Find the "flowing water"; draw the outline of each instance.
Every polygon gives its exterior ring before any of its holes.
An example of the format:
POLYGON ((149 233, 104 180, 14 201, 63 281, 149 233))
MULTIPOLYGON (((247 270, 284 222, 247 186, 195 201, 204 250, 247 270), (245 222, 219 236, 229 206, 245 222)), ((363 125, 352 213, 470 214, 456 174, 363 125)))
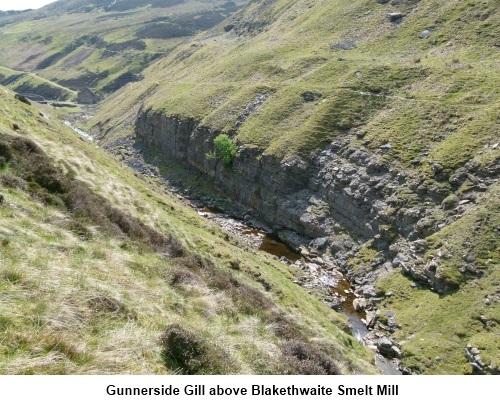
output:
MULTIPOLYGON (((280 258, 284 257, 292 263, 305 261, 303 257, 273 235, 254 227, 246 225, 239 220, 230 217, 217 210, 206 207, 198 210, 201 215, 206 216, 223 227, 225 230, 229 229, 248 240, 260 250, 280 258)), ((336 282, 337 285, 329 287, 334 295, 339 298, 340 304, 339 311, 346 315, 351 325, 352 333, 359 341, 363 342, 363 338, 368 332, 365 322, 365 314, 354 309, 353 302, 356 296, 350 283, 347 279, 343 278, 336 282)), ((397 365, 379 354, 375 354, 375 362, 377 366, 384 374, 393 375, 398 375, 402 373, 397 369, 397 365)))
MULTIPOLYGON (((273 235, 262 230, 245 224, 239 220, 230 217, 215 209, 205 207, 197 210, 201 215, 207 216, 226 229, 230 229, 235 232, 240 236, 249 241, 260 250, 278 257, 279 258, 285 258, 292 263, 305 261, 303 257, 273 235)), ((346 315, 351 325, 352 333, 359 341, 363 342, 363 338, 368 332, 365 323, 365 314, 358 312, 354 309, 353 302, 356 297, 350 283, 347 279, 343 278, 336 282, 334 286, 329 287, 334 295, 338 298, 341 304, 339 310, 346 315)), ((375 354, 375 361, 378 368, 385 374, 401 374, 396 365, 392 364, 389 360, 378 354, 375 354)), ((93 142, 93 137, 84 131, 76 127, 70 121, 64 121, 64 124, 80 135, 93 142)))
POLYGON ((93 141, 93 137, 84 131, 76 127, 69 121, 64 121, 64 124, 70 128, 75 132, 84 137, 90 141, 93 141))

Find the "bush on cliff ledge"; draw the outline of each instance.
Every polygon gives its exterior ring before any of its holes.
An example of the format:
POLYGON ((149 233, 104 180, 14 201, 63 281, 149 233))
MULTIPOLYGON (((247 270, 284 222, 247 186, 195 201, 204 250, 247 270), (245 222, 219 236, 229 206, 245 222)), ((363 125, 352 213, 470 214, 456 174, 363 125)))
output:
POLYGON ((230 166, 237 155, 237 148, 235 144, 232 139, 231 140, 227 134, 219 134, 214 140, 214 152, 206 155, 207 158, 210 159, 216 158, 221 160, 225 166, 230 166))

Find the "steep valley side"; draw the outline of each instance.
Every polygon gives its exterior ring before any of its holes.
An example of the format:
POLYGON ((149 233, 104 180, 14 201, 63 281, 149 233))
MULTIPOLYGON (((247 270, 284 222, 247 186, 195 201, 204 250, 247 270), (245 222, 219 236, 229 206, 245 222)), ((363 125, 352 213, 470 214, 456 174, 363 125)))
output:
POLYGON ((102 146, 119 154, 135 142, 147 161, 168 172, 168 164, 182 166, 236 204, 243 219, 267 222, 280 237, 305 256, 328 263, 345 274, 356 287, 358 309, 366 312, 370 344, 388 356, 399 357, 408 372, 434 374, 499 373, 500 285, 500 199, 499 195, 500 145, 498 54, 498 8, 493 0, 483 2, 451 0, 392 1, 388 2, 339 0, 334 8, 329 1, 286 0, 266 1, 255 0, 220 25, 179 46, 145 70, 143 80, 127 86, 107 98, 88 125, 102 146), (217 137, 223 134, 238 151, 230 166, 213 157, 217 137))
MULTIPOLYGON (((211 178, 216 188, 240 207, 240 212, 270 225, 281 238, 302 253, 331 264, 346 275, 356 288, 356 308, 367 312, 367 326, 372 330, 366 338, 366 343, 388 357, 403 357, 403 372, 419 372, 426 370, 407 367, 404 348, 399 341, 413 326, 399 324, 399 314, 390 309, 398 304, 393 301, 394 291, 385 291, 379 285, 380 280, 400 273, 408 277, 407 283, 414 289, 427 291, 436 296, 455 295, 462 285, 488 274, 483 267, 467 265, 466 260, 457 275, 447 265, 456 252, 443 254, 441 249, 433 249, 435 241, 443 231, 454 226, 459 228, 462 217, 467 217, 494 193, 500 170, 498 162, 485 171, 471 159, 452 176, 453 200, 449 198, 450 191, 441 191, 415 171, 398 169, 384 161, 384 149, 374 152, 361 146, 354 130, 336 139, 313 158, 306 160, 298 155, 281 160, 258 149, 242 145, 231 167, 226 167, 219 161, 206 158, 213 149, 213 140, 219 132, 204 126, 193 119, 147 110, 139 113, 136 123, 136 137, 150 155, 175 162, 203 173, 211 178), (458 191, 465 182, 473 180, 473 185, 465 192, 458 191), (305 246, 303 235, 311 242, 305 246)), ((486 367, 474 366, 476 371, 486 372, 486 367)), ((489 372, 497 373, 498 369, 490 365, 489 372)), ((465 350, 466 343, 460 343, 461 349, 465 350)))

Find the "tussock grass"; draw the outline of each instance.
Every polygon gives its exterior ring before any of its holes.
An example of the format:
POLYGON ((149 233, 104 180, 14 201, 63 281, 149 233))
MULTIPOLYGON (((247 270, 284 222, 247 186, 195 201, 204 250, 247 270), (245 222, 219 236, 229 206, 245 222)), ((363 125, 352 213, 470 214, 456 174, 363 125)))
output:
POLYGON ((269 373, 300 372, 298 368, 287 365, 284 348, 289 340, 308 342, 316 337, 329 342, 338 349, 342 373, 360 372, 374 373, 370 353, 343 331, 347 321, 291 283, 294 278, 283 265, 256 252, 247 252, 225 240, 223 232, 207 222, 153 181, 143 180, 91 144, 83 141, 57 120, 49 107, 31 106, 10 103, 13 93, 0 89, 0 142, 11 154, 2 166, 0 189, 6 200, 0 206, 0 292, 0 334, 0 374, 19 374, 214 373, 269 373), (165 340, 169 325, 178 325, 179 334, 199 343, 196 355, 177 356, 165 340), (246 270, 259 264, 262 277, 274 288, 267 292, 246 270), (242 266, 240 272, 229 268, 229 261, 239 261, 242 266), (12 122, 18 123, 21 131, 12 131, 12 122), (41 107, 46 118, 38 115, 41 107))

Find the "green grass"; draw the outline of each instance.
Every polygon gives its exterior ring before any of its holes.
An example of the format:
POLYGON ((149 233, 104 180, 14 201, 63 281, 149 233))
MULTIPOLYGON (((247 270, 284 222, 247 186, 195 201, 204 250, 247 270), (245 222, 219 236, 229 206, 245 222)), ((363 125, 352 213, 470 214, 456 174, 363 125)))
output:
MULTIPOLYGON (((266 23, 264 30, 239 37, 215 31, 218 35, 207 40, 201 36, 191 43, 177 49, 146 71, 147 108, 197 120, 216 131, 231 131, 241 111, 259 94, 268 94, 267 98, 236 131, 235 140, 279 159, 291 155, 313 156, 329 142, 347 134, 359 136, 351 145, 378 154, 381 146, 389 143, 392 147, 381 159, 394 170, 402 170, 428 187, 435 186, 451 194, 447 178, 469 161, 480 171, 487 172, 499 159, 499 149, 484 148, 499 141, 498 113, 499 85, 495 43, 498 36, 498 14, 491 13, 494 2, 429 1, 397 6, 406 16, 398 27, 387 22, 387 13, 397 8, 379 5, 371 1, 339 2, 335 8, 327 2, 316 2, 310 6, 304 1, 278 1, 259 12, 257 2, 244 11, 246 20, 266 23), (354 39, 358 48, 333 52, 329 45, 354 39), (435 164, 443 165, 442 178, 437 180, 432 170, 435 164), (427 27, 433 32, 428 40, 419 40, 418 35, 427 27), (302 96, 306 91, 319 94, 314 101, 306 101, 302 96), (490 18, 480 22, 478 15, 490 10, 490 18)), ((498 192, 493 191, 478 203, 479 208, 428 238, 427 260, 445 250, 439 270, 448 283, 461 288, 443 296, 422 288, 411 288, 411 281, 396 272, 383 279, 378 287, 396 294, 383 302, 396 312, 396 320, 404 326, 396 337, 407 341, 403 346, 403 364, 418 373, 459 374, 472 372, 464 354, 466 344, 481 345, 482 359, 498 366, 498 328, 496 304, 487 307, 482 299, 498 289, 498 248, 495 235, 498 231, 498 192), (470 266, 483 274, 479 279, 465 271, 464 253, 472 256, 470 266), (493 321, 491 330, 485 331, 477 319, 482 314, 493 321)), ((131 116, 114 99, 105 104, 92 123, 104 122, 109 116, 118 117, 103 126, 116 136, 111 127, 131 116)), ((356 270, 370 264, 377 251, 365 245, 348 263, 356 270)), ((410 206, 418 202, 418 196, 409 190, 396 190, 397 200, 410 206)), ((141 89, 133 88, 121 95, 122 99, 140 97, 141 89)), ((467 182, 457 194, 466 199, 467 182)), ((125 134, 134 133, 131 126, 125 134)))
MULTIPOLYGON (((406 167, 425 149, 436 149, 435 156, 455 167, 481 148, 481 139, 471 140, 470 131, 477 131, 481 125, 490 126, 491 120, 484 111, 484 105, 492 112, 491 103, 498 99, 498 83, 491 36, 477 38, 475 42, 420 40, 415 28, 436 25, 427 22, 429 10, 436 10, 435 21, 439 21, 436 33, 450 39, 456 28, 453 22, 460 16, 467 24, 467 32, 482 29, 485 24, 472 15, 463 2, 451 1, 444 4, 428 1, 401 7, 408 15, 399 27, 386 22, 386 13, 394 8, 364 1, 352 3, 341 1, 334 9, 325 2, 318 2, 310 6, 304 1, 292 3, 282 0, 257 13, 255 5, 245 10, 244 15, 250 20, 267 22, 266 29, 258 35, 242 39, 215 29, 210 41, 201 36, 191 43, 177 48, 168 56, 147 70, 144 88, 149 89, 156 82, 156 89, 148 93, 146 107, 173 115, 197 118, 202 124, 220 131, 231 131, 239 113, 252 98, 256 88, 270 96, 238 129, 236 138, 240 143, 257 146, 267 153, 281 158, 293 154, 306 155, 317 150, 346 130, 364 126, 369 149, 378 150, 380 145, 390 142, 393 147, 388 159, 395 159, 406 167), (331 51, 330 44, 357 38, 357 48, 345 51, 331 51), (461 144, 466 138, 468 145, 466 152, 453 152, 446 142, 439 149, 440 141, 452 134, 448 143, 461 144), (323 96, 314 102, 305 102, 300 95, 305 91, 317 92, 323 96), (463 135, 455 135, 457 128, 470 127, 463 135), (352 33, 352 24, 362 25, 358 33, 352 33), (444 156, 441 148, 454 155, 444 156), (471 116, 477 122, 467 122, 471 116)), ((126 109, 117 109, 115 100, 110 100, 92 123, 104 121, 110 108, 121 117, 128 115, 126 109)), ((127 91, 123 97, 139 98, 144 92, 138 85, 127 91)), ((494 14, 488 18, 488 30, 492 30, 498 15, 494 14)))
POLYGON ((465 285, 457 292, 441 296, 424 288, 412 288, 410 280, 398 273, 380 280, 379 286, 385 290, 396 292, 395 296, 386 301, 386 309, 395 311, 396 322, 402 325, 402 331, 396 332, 396 337, 403 342, 402 348, 404 364, 419 374, 469 374, 473 371, 465 356, 465 348, 468 343, 481 349, 481 359, 488 365, 498 366, 499 362, 498 332, 499 318, 494 306, 485 306, 483 300, 489 293, 499 288, 498 268, 475 285, 465 285), (487 332, 478 317, 484 316, 491 321, 492 325, 487 332), (441 362, 434 359, 440 356, 441 362))
POLYGON ((16 91, 22 94, 36 94, 48 100, 69 101, 73 100, 76 96, 76 92, 31 73, 17 71, 0 66, 0 84, 3 84, 16 91))
MULTIPOLYGON (((253 2, 239 15, 228 20, 235 27, 226 33, 223 24, 182 44, 143 72, 145 80, 133 84, 106 100, 89 125, 106 134, 103 145, 120 137, 134 135, 134 123, 138 113, 146 110, 196 121, 218 133, 231 133, 237 143, 254 148, 277 161, 298 154, 306 162, 332 141, 351 138, 351 147, 381 159, 394 173, 400 172, 423 187, 416 191, 401 187, 394 190, 395 205, 385 214, 396 215, 398 207, 420 204, 432 219, 443 220, 445 213, 437 206, 453 193, 465 200, 475 184, 468 180, 456 191, 447 180, 467 163, 482 177, 488 177, 498 163, 500 149, 491 146, 500 141, 498 115, 500 83, 498 57, 499 19, 495 1, 427 0, 381 5, 372 0, 338 1, 333 8, 330 1, 278 0, 274 2, 253 2), (255 97, 265 94, 268 98, 251 113, 240 126, 235 123, 255 97), (405 14, 401 24, 390 24, 386 15, 394 10, 405 14), (432 32, 426 40, 417 37, 426 28, 432 32), (357 44, 353 49, 338 49, 347 42, 357 44), (434 168, 438 164, 444 167, 440 175, 435 175, 434 168), (387 144, 392 147, 382 155, 380 147, 387 144), (440 190, 434 197, 424 190, 440 190)), ((411 282, 396 272, 381 281, 382 288, 396 292, 386 303, 393 306, 404 327, 397 337, 403 340, 414 334, 403 346, 403 363, 420 373, 467 373, 471 371, 464 356, 466 343, 481 345, 484 357, 498 365, 498 322, 488 331, 480 329, 475 316, 482 313, 496 320, 495 305, 487 308, 483 301, 485 295, 494 293, 498 283, 498 191, 491 187, 489 193, 478 201, 474 209, 428 238, 427 260, 443 251, 439 271, 455 291, 442 296, 428 290, 409 287, 411 282), (481 273, 473 276, 466 266, 464 254, 472 268, 481 273)), ((349 262, 351 267, 369 266, 377 251, 366 244, 349 262)), ((298 304, 284 291, 282 298, 291 309, 298 304)), ((185 233, 181 236, 196 250, 198 243, 185 233)), ((396 231, 384 227, 386 234, 396 231)), ((279 278, 272 285, 281 285, 279 278)))
MULTIPOLYGON (((50 12, 52 18, 41 18, 33 19, 28 16, 15 18, 2 29, 0 49, 3 53, 2 65, 24 71, 35 72, 40 76, 75 90, 88 87, 95 91, 108 94, 121 87, 113 81, 123 73, 138 74, 155 59, 170 51, 188 36, 204 30, 216 23, 210 21, 215 15, 219 21, 236 10, 232 7, 225 7, 225 1, 221 0, 201 1, 197 0, 188 0, 167 8, 142 7, 130 10, 101 12, 96 8, 88 12, 72 13, 65 12, 65 6, 60 4, 50 12), (157 19, 170 20, 180 27, 189 27, 183 35, 179 36, 174 33, 158 38, 150 36, 147 31, 157 19)), ((245 0, 234 2, 239 6, 246 4, 245 0)))
MULTIPOLYGON (((290 339, 303 342, 311 359, 328 355, 340 373, 374 373, 371 354, 346 332, 348 325, 346 319, 312 297, 292 282, 295 277, 285 265, 258 252, 244 250, 233 244, 219 227, 202 218, 183 203, 164 191, 159 183, 139 177, 90 143, 82 140, 59 121, 51 108, 13 102, 13 93, 0 88, 0 141, 5 142, 12 136, 30 139, 46 151, 56 173, 62 181, 67 176, 117 209, 162 234, 172 233, 188 249, 182 257, 165 258, 132 234, 108 232, 102 218, 78 216, 63 207, 45 202, 45 192, 60 193, 54 188, 33 187, 30 195, 25 189, 1 183, 0 188, 5 200, 0 207, 1 268, 0 287, 2 294, 0 326, 0 372, 6 374, 59 374, 174 373, 178 372, 279 373, 304 372, 303 364, 285 350, 290 339), (163 338, 172 324, 180 325, 187 338, 196 340, 200 352, 192 358, 181 353, 172 359, 167 341, 163 338), (240 270, 231 270, 230 261, 240 260, 240 270), (20 130, 12 131, 12 122, 18 123, 20 130), (264 287, 263 282, 272 286, 269 292, 264 287)), ((1 175, 27 176, 16 159, 1 175)))

